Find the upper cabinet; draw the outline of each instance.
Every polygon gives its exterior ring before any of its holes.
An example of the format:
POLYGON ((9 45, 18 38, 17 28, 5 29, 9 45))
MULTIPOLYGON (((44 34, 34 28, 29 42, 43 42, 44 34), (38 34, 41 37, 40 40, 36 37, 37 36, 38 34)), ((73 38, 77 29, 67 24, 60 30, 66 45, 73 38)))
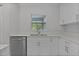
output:
POLYGON ((67 3, 63 4, 60 4, 60 24, 62 25, 71 23, 79 21, 79 4, 75 3, 67 3))

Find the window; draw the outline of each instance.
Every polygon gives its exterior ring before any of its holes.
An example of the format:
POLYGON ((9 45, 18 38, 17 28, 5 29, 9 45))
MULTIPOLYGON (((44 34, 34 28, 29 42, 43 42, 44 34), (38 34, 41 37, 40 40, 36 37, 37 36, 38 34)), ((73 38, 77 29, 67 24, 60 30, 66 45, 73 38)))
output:
POLYGON ((40 31, 44 31, 46 27, 46 23, 45 16, 32 16, 32 31, 38 31, 36 32, 40 31))

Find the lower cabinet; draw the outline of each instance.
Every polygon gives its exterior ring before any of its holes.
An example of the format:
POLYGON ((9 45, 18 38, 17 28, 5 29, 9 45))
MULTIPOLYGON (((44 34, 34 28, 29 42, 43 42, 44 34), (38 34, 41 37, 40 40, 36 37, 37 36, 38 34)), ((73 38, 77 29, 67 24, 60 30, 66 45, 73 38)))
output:
POLYGON ((61 38, 57 37, 49 37, 49 47, 50 49, 49 52, 50 50, 49 55, 52 56, 58 56, 60 54, 58 52, 59 48, 58 43, 59 45, 59 39, 61 38))
POLYGON ((6 47, 0 50, 0 56, 10 56, 9 49, 9 47, 6 47))
POLYGON ((39 38, 35 37, 28 37, 27 42, 27 56, 39 56, 40 54, 40 50, 39 52, 40 48, 40 42, 39 38))
POLYGON ((49 40, 50 39, 46 38, 42 37, 44 38, 40 37, 40 55, 43 56, 49 56, 50 54, 50 45, 49 40))
POLYGON ((55 37, 28 37, 27 42, 27 55, 30 56, 79 56, 79 44, 76 43, 68 40, 66 39, 55 37))
POLYGON ((70 55, 73 56, 79 56, 79 44, 78 44, 71 42, 70 43, 70 55))
POLYGON ((62 56, 79 56, 79 45, 76 43, 68 40, 60 39, 59 42, 59 55, 62 56))
POLYGON ((57 47, 58 49, 57 44, 58 44, 57 41, 58 43, 57 38, 53 37, 55 38, 49 37, 30 37, 29 39, 28 37, 27 44, 27 55, 30 56, 52 56, 56 55, 54 56, 58 55, 58 52, 57 47))
POLYGON ((65 46, 65 41, 62 39, 60 39, 59 42, 59 54, 60 56, 64 56, 67 55, 66 49, 65 46))

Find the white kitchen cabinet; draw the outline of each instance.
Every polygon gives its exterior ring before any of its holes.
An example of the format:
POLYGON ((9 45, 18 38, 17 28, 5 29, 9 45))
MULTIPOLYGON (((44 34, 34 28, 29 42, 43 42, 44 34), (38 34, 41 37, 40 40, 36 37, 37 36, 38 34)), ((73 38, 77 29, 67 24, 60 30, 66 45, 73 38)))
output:
POLYGON ((66 40, 65 43, 65 50, 68 56, 79 56, 79 44, 76 43, 71 41, 66 40))
POLYGON ((76 43, 70 40, 62 38, 62 39, 59 40, 59 55, 62 56, 79 56, 79 44, 76 43))
POLYGON ((46 38, 44 37, 40 37, 38 36, 36 37, 37 36, 28 38, 27 43, 27 55, 32 56, 30 55, 35 56, 44 56, 49 55, 50 51, 49 53, 50 50, 49 49, 49 43, 50 45, 49 40, 46 36, 46 38))
POLYGON ((59 39, 61 38, 57 37, 49 37, 49 41, 50 45, 49 44, 50 52, 50 56, 58 56, 59 54, 58 49, 59 51, 59 39))
POLYGON ((39 52, 40 48, 40 40, 36 37, 29 37, 27 40, 27 55, 30 56, 39 56, 40 50, 39 52))
POLYGON ((59 42, 59 54, 60 56, 64 56, 68 54, 66 52, 65 49, 65 40, 64 39, 60 39, 59 42))
POLYGON ((69 40, 62 38, 59 40, 59 55, 62 56, 70 56, 71 55, 70 52, 71 48, 70 45, 71 47, 71 42, 69 40))
POLYGON ((40 55, 43 56, 57 56, 58 54, 58 38, 56 37, 40 37, 40 55))
POLYGON ((73 42, 71 42, 70 45, 70 55, 73 56, 79 56, 79 44, 77 44, 73 42))
POLYGON ((49 56, 50 54, 50 43, 48 38, 46 37, 40 37, 40 55, 43 56, 49 56))
POLYGON ((58 55, 58 45, 57 47, 58 42, 56 37, 52 38, 54 37, 50 37, 46 36, 48 37, 44 36, 46 37, 42 36, 36 36, 38 37, 33 37, 27 38, 27 55, 32 56, 54 56, 58 55))
POLYGON ((64 3, 66 4, 61 4, 60 7, 60 23, 61 25, 66 24, 72 23, 78 21, 79 21, 79 4, 75 3, 64 3))
POLYGON ((10 56, 9 50, 9 46, 5 44, 3 45, 4 44, 0 44, 0 56, 10 56))
POLYGON ((79 44, 76 43, 71 41, 72 40, 69 40, 66 38, 50 37, 42 37, 39 36, 35 37, 31 37, 27 38, 27 55, 30 56, 59 56, 57 55, 62 56, 78 56, 79 54, 79 44))

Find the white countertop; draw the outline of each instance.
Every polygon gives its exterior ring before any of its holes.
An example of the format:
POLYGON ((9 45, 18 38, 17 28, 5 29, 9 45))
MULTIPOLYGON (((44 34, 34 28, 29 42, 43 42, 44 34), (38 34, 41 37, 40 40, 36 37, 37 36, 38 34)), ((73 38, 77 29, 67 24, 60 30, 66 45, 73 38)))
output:
MULTIPOLYGON (((37 34, 33 35, 9 35, 12 36, 29 36, 27 37, 32 36, 43 36, 41 35, 35 35, 37 34)), ((60 36, 58 35, 43 35, 44 36, 60 36)))
POLYGON ((6 44, 0 44, 0 50, 5 48, 9 46, 6 44))

